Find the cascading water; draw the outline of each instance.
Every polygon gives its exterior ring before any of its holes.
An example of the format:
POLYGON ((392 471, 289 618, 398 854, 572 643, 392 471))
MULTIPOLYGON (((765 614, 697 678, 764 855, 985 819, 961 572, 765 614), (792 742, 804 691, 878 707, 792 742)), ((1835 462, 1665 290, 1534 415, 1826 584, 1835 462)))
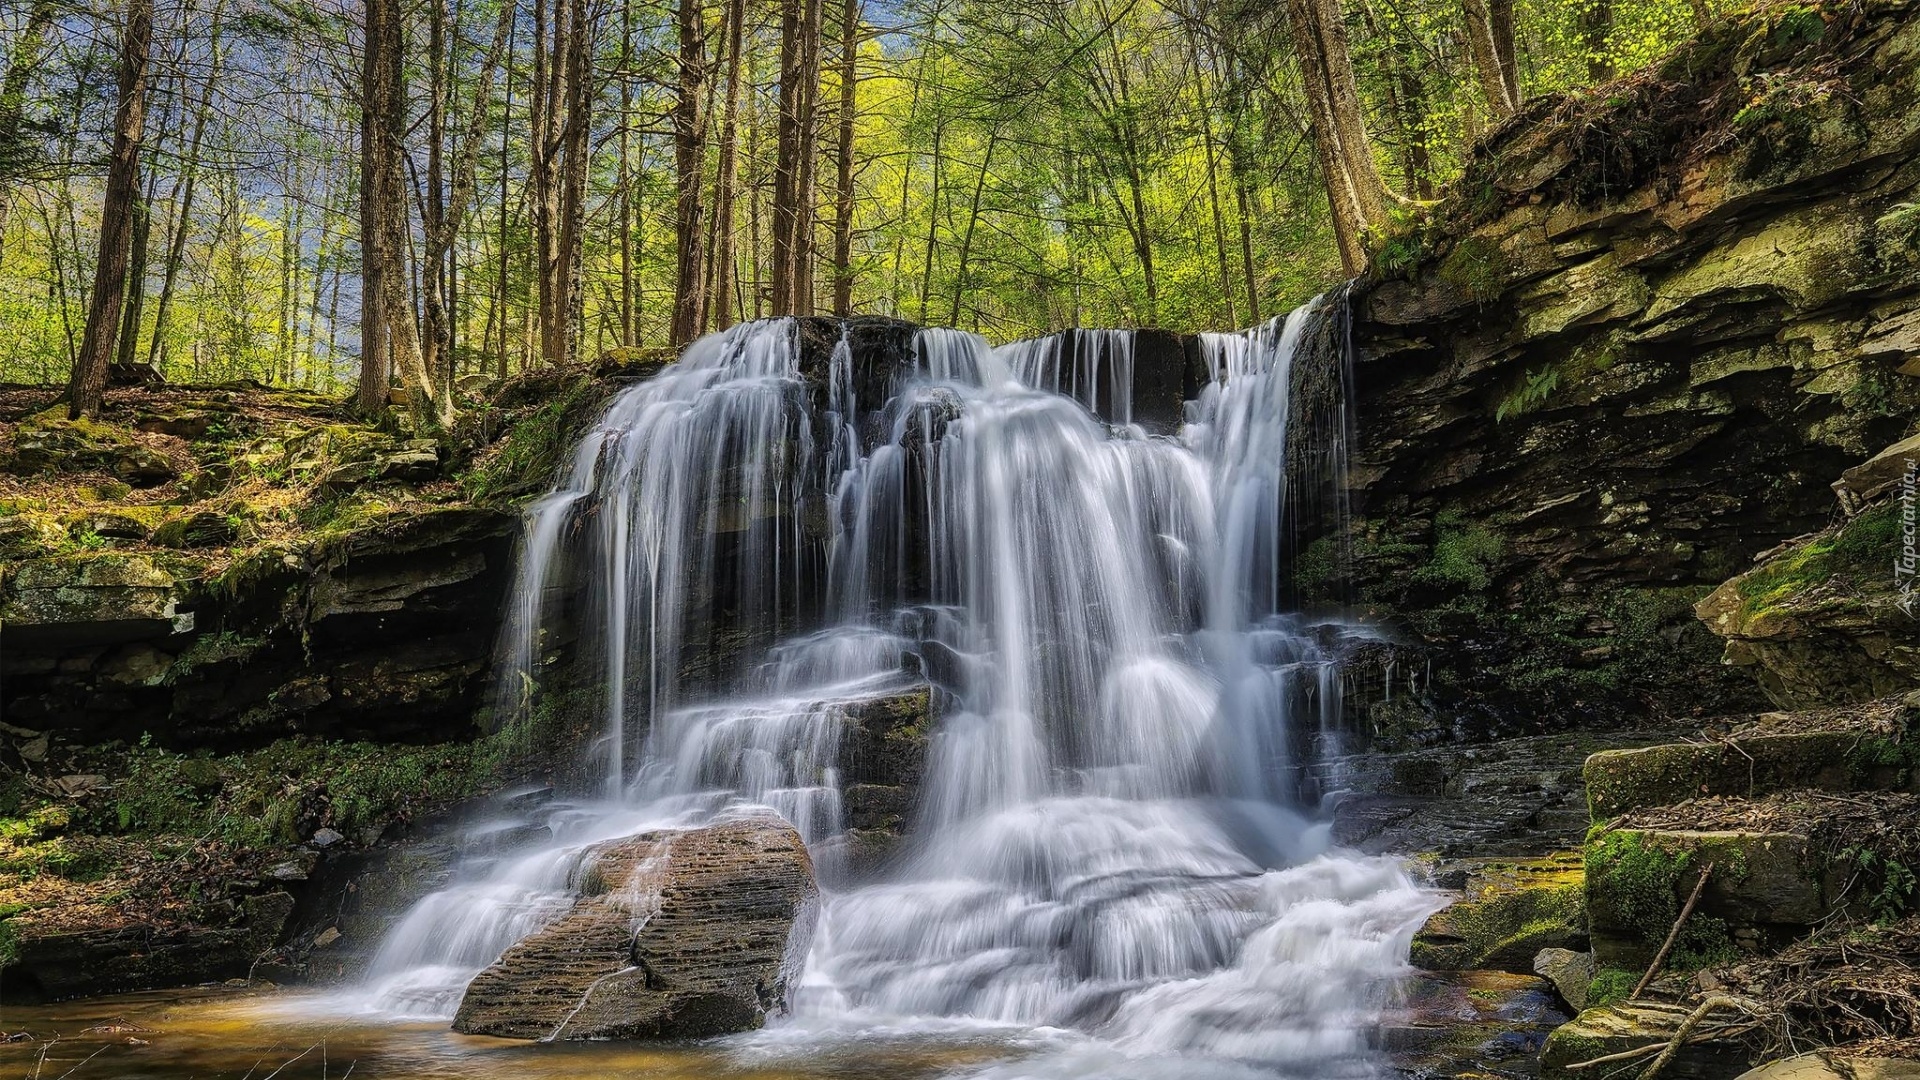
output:
POLYGON ((390 936, 373 972, 378 1007, 411 1015, 451 1015, 465 980, 566 904, 586 844, 652 827, 692 824, 749 803, 785 814, 823 859, 826 903, 781 1034, 964 1022, 1063 1032, 1060 1047, 1006 1069, 1059 1075, 1192 1074, 1196 1057, 1233 1069, 1318 1077, 1368 1074, 1369 1033, 1427 900, 1390 862, 1328 855, 1325 831, 1286 809, 1301 741, 1302 701, 1337 710, 1337 678, 1311 633, 1282 612, 1290 365, 1310 308, 1249 332, 1202 339, 1210 376, 1179 438, 1150 437, 1130 424, 1131 334, 1090 332, 993 349, 975 335, 927 329, 884 401, 858 401, 848 341, 833 350, 822 393, 809 392, 791 319, 749 324, 696 343, 677 364, 620 397, 580 447, 566 477, 531 513, 502 705, 525 705, 565 582, 588 584, 570 619, 603 690, 605 801, 550 812, 551 845, 508 864, 478 868, 420 905, 390 936), (910 852, 880 881, 849 883, 829 854, 843 826, 835 764, 847 703, 904 686, 918 669, 936 672, 943 700, 910 852), (718 667, 702 658, 729 632, 738 662, 718 667))

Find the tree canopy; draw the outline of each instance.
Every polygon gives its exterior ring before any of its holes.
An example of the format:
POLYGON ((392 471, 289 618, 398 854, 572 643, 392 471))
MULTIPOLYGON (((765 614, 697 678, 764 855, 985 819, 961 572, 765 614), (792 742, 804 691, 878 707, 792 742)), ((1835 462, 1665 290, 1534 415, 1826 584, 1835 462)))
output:
POLYGON ((1359 268, 1380 233, 1442 192, 1479 136, 1535 95, 1592 86, 1668 51, 1726 0, 811 0, 10 0, 0 5, 0 381, 75 384, 98 363, 149 364, 174 381, 254 380, 359 391, 364 406, 382 405, 389 379, 443 404, 457 379, 683 340, 738 319, 785 312, 872 312, 977 330, 1002 341, 1076 325, 1157 325, 1187 331, 1243 326, 1283 311, 1359 268))

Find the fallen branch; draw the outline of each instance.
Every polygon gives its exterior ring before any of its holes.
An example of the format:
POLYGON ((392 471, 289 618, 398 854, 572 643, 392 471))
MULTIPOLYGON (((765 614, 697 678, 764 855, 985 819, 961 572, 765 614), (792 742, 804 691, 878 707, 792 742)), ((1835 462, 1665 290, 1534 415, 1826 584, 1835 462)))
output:
POLYGON ((1702 871, 1693 889, 1670 930, 1664 942, 1648 968, 1636 985, 1627 1000, 1637 1000, 1660 972, 1674 947, 1684 925, 1695 909, 1714 867, 1714 863, 1709 862, 1702 871))
POLYGON ((1705 1017, 1716 1007, 1728 1006, 1750 1014, 1757 1011, 1752 1002, 1726 994, 1709 994, 1702 1001, 1684 1020, 1661 1052, 1649 1066, 1639 1075, 1638 1080, 1652 1080, 1672 1059, 1705 1017))

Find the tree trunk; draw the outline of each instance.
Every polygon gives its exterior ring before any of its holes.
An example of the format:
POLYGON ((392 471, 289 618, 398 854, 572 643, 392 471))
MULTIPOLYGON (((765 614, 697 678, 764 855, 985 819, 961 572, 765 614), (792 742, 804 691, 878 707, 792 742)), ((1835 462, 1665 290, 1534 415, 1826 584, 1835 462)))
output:
POLYGON ((124 366, 134 364, 145 297, 145 280, 152 226, 152 204, 156 185, 150 175, 146 191, 140 196, 134 210, 135 220, 128 258, 126 293, 113 363, 124 366))
POLYGON ((25 25, 17 36, 9 53, 4 76, 0 76, 0 245, 4 244, 7 220, 12 206, 14 187, 12 173, 25 164, 28 154, 20 139, 25 110, 25 94, 28 80, 41 61, 45 35, 56 13, 56 4, 51 0, 35 0, 25 25))
POLYGON ((1613 28, 1614 16, 1612 0, 1583 0, 1579 16, 1579 32, 1586 56, 1589 79, 1596 83, 1610 80, 1614 73, 1612 58, 1608 50, 1608 43, 1613 28))
POLYGON ((1338 0, 1286 0, 1309 109, 1313 139, 1329 196, 1331 216, 1344 266, 1349 274, 1358 274, 1366 265, 1365 233, 1385 220, 1386 191, 1366 139, 1338 0))
POLYGON ((782 9, 782 26, 779 124, 776 137, 776 162, 773 218, 772 315, 809 314, 811 306, 812 205, 818 87, 821 0, 785 0, 782 9))
POLYGON ((738 180, 738 124, 746 10, 745 0, 728 0, 725 16, 727 71, 710 235, 712 277, 708 285, 712 327, 725 329, 733 320, 735 263, 734 210, 738 180))
POLYGON ((1521 103, 1515 54, 1513 0, 1463 0, 1467 42, 1482 89, 1490 110, 1497 119, 1516 113, 1521 103))
POLYGON ((68 393, 70 418, 97 415, 103 403, 105 385, 122 308, 134 222, 134 205, 139 195, 139 153, 144 133, 145 97, 153 20, 153 0, 129 0, 123 31, 117 85, 118 96, 112 152, 102 209, 99 252, 87 323, 73 366, 68 393))
POLYGON ((676 180, 675 238, 676 242, 676 291, 669 341, 677 347, 687 344, 699 334, 703 322, 705 277, 704 228, 704 163, 707 121, 704 105, 708 67, 703 4, 698 0, 678 0, 679 62, 677 95, 673 110, 674 151, 676 180))
POLYGON ((856 125, 859 28, 861 13, 860 0, 843 0, 839 63, 839 129, 836 150, 836 187, 833 264, 833 313, 844 318, 851 314, 853 285, 852 252, 854 193, 854 144, 856 125))
POLYGON ((591 148, 591 58, 596 27, 584 0, 535 0, 536 32, 530 174, 538 285, 540 353, 544 363, 555 366, 573 360, 582 301, 579 285, 587 158, 591 148))
POLYGON ((388 322, 387 275, 392 260, 385 249, 389 236, 385 223, 390 194, 386 168, 394 89, 400 61, 400 32, 397 0, 364 0, 363 49, 361 60, 361 153, 360 228, 361 256, 360 339, 361 360, 356 400, 362 414, 377 415, 387 407, 392 357, 388 322))
POLYGON ((1000 136, 997 124, 989 135, 970 202, 967 220, 963 233, 950 310, 948 325, 956 328, 959 324, 960 310, 965 289, 965 282, 975 228, 980 216, 982 198, 1000 136))

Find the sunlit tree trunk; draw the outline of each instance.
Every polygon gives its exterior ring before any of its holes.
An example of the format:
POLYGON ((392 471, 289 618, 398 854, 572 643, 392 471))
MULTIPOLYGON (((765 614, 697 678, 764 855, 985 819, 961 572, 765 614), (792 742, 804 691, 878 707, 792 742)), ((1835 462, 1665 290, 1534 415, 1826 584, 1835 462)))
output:
POLYGON ((676 190, 675 234, 676 244, 676 288, 670 340, 676 347, 688 343, 699 334, 704 320, 705 263, 704 242, 704 165, 707 128, 705 101, 708 66, 703 5, 697 0, 678 0, 679 68, 673 119, 676 190))
POLYGON ((562 364, 574 359, 582 301, 580 281, 587 167, 591 146, 591 60, 597 24, 584 0, 534 0, 536 34, 531 134, 531 206, 535 236, 541 358, 546 364, 562 364))
POLYGON ((1386 192, 1365 134, 1339 0, 1287 0, 1298 62, 1309 107, 1313 139, 1329 197, 1331 216, 1344 266, 1349 274, 1357 274, 1366 266, 1365 234, 1385 221, 1386 192))
POLYGON ((723 328, 731 324, 734 314, 736 244, 734 234, 735 202, 739 178, 738 155, 738 119, 743 67, 745 0, 728 0, 724 16, 725 45, 727 69, 711 224, 709 231, 712 275, 708 287, 712 327, 723 328))
POLYGON ((123 28, 117 83, 118 100, 110 163, 102 207, 99 252, 87 321, 68 387, 69 416, 96 416, 102 406, 107 375, 121 316, 139 188, 139 157, 144 131, 148 65, 153 25, 153 0, 128 0, 123 28))
POLYGON ((1494 117, 1503 118, 1517 112, 1521 103, 1515 54, 1513 0, 1463 0, 1466 37, 1483 94, 1494 117))
POLYGON ((851 314, 853 285, 852 248, 854 204, 854 145, 857 107, 859 28, 861 12, 860 0, 844 0, 841 16, 838 77, 839 83, 839 130, 836 145, 836 187, 833 260, 833 312, 842 317, 851 314))

